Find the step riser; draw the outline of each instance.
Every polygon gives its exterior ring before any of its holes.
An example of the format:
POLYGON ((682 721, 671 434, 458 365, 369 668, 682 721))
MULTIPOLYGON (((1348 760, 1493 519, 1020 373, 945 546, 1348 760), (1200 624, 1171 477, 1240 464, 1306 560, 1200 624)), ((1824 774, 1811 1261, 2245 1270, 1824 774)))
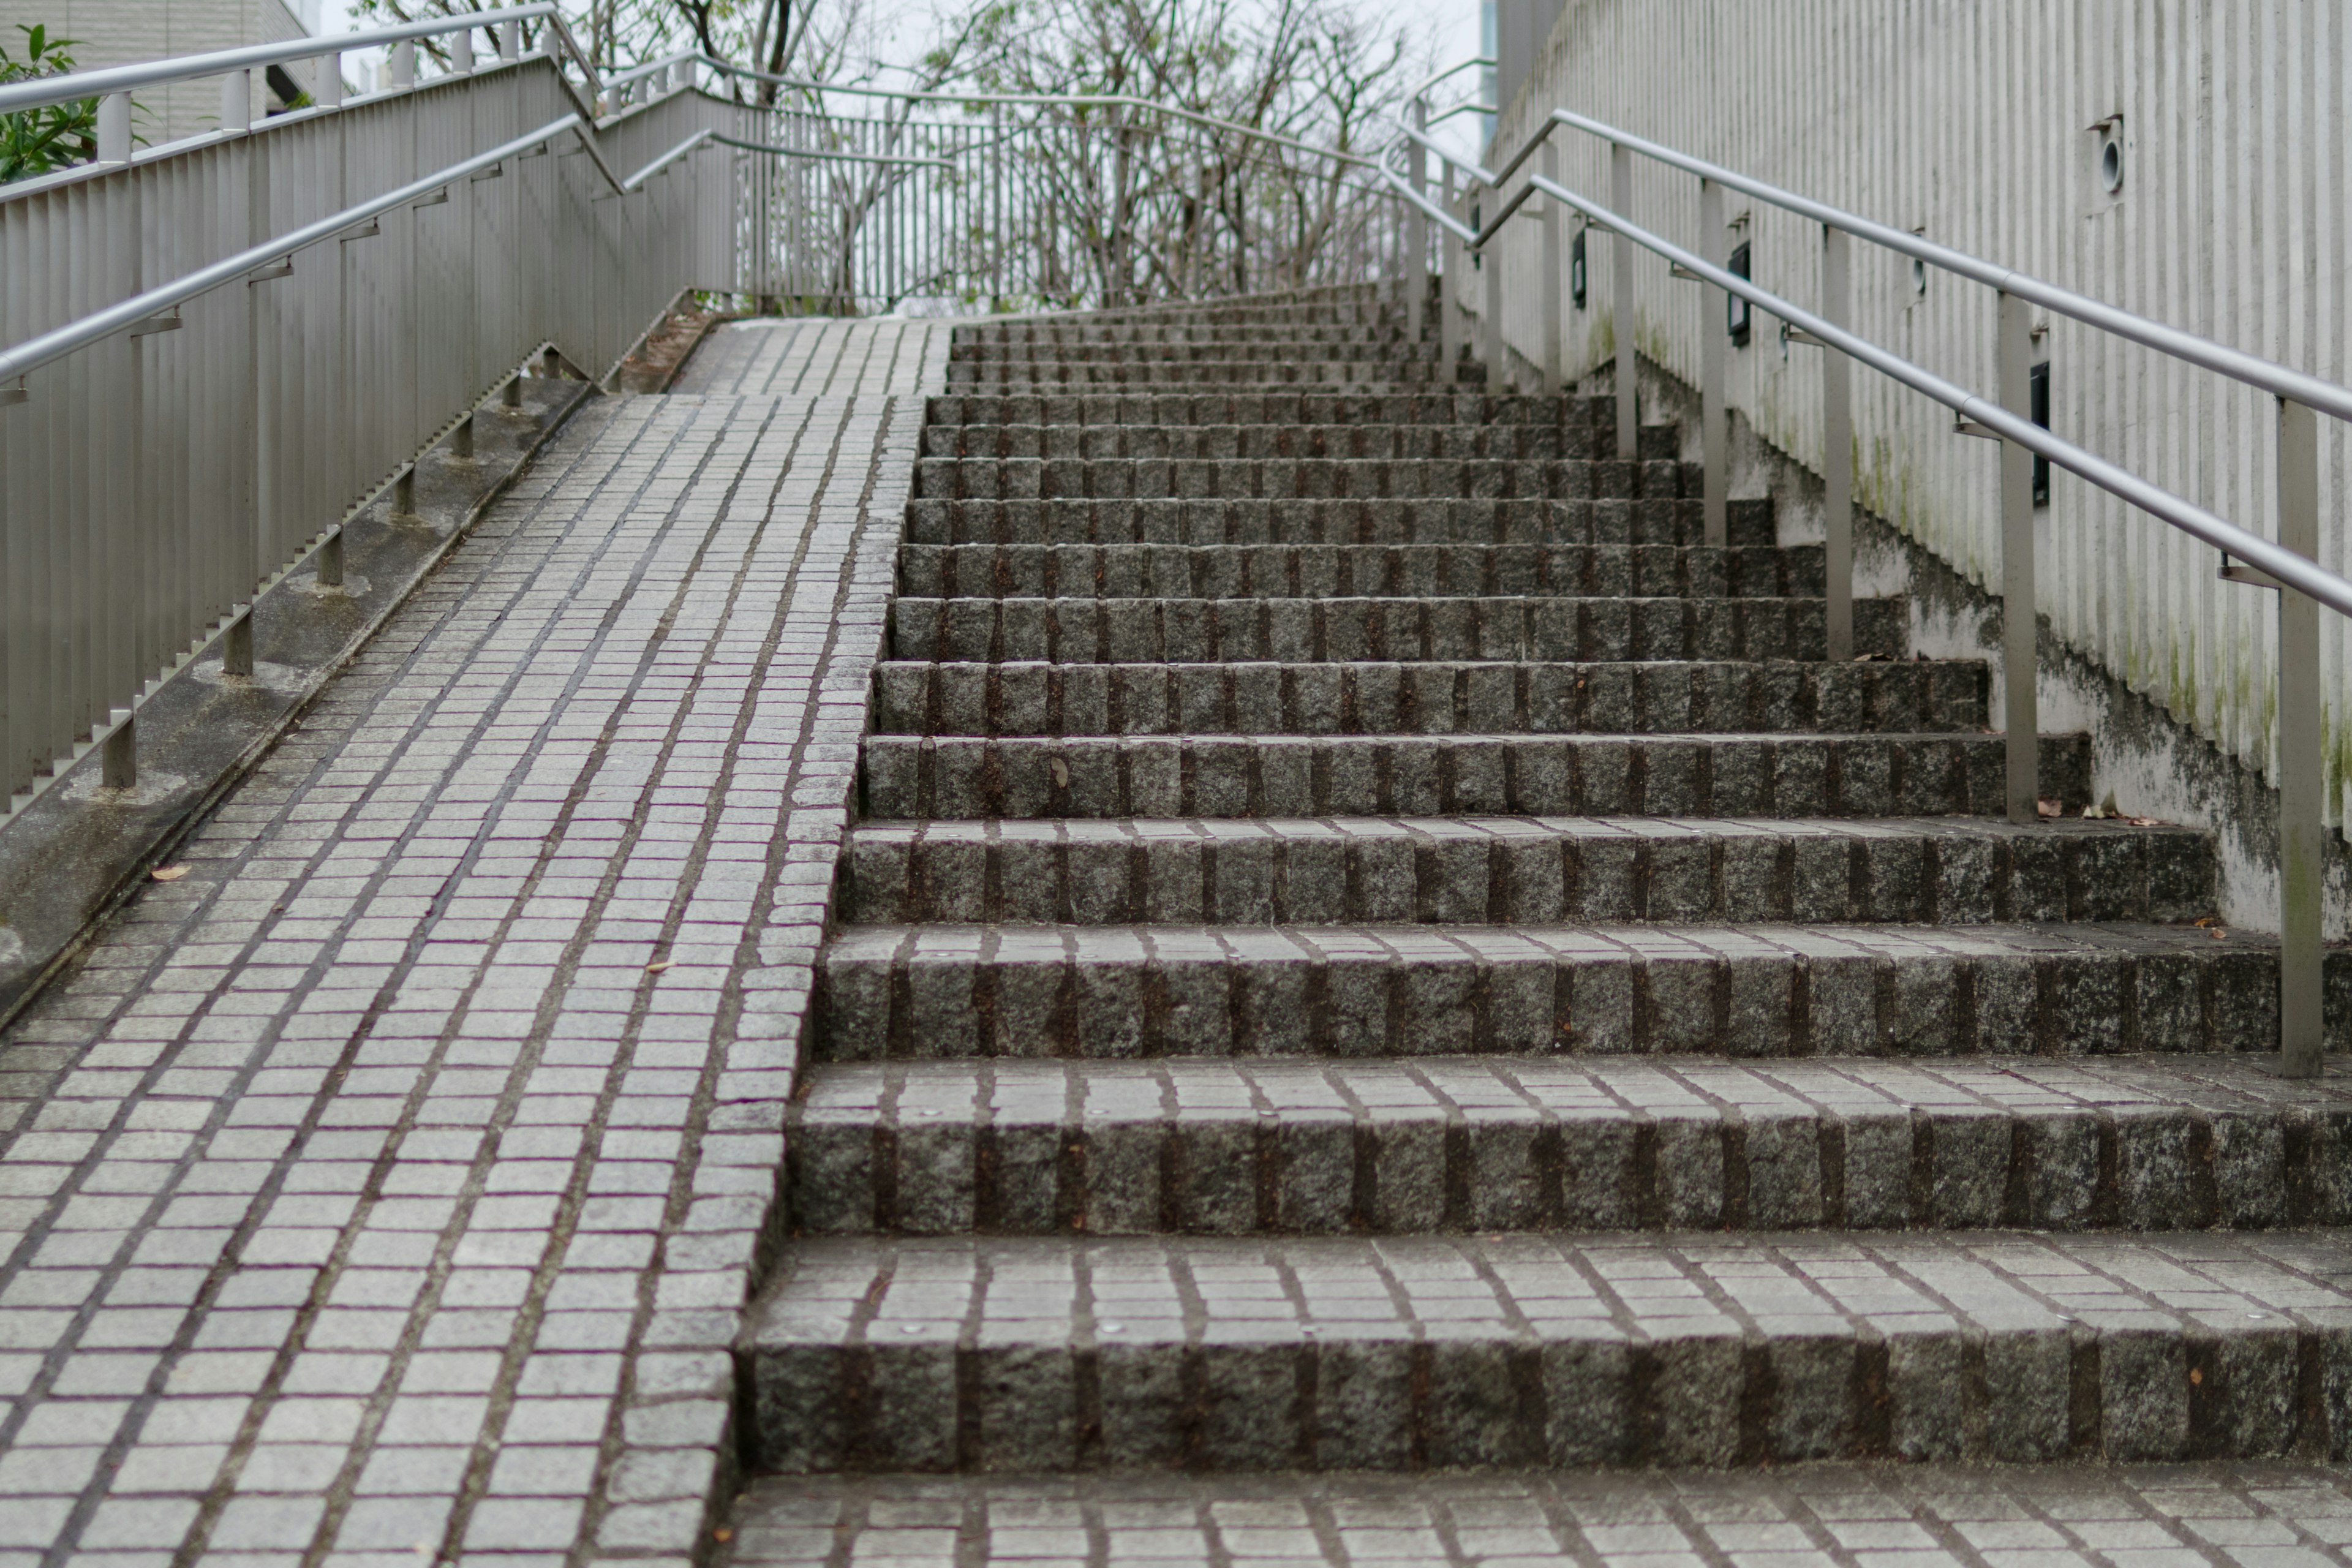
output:
POLYGON ((1185 366, 1266 363, 1271 349, 1287 346, 1301 358, 1325 363, 1339 363, 1395 364, 1439 359, 1438 347, 1433 342, 1408 342, 1400 338, 1371 342, 1354 333, 1304 337, 1291 333, 1270 333, 1264 336, 1213 335, 1200 340, 1146 343, 1081 342, 955 344, 950 351, 950 364, 984 371, 1036 369, 1048 371, 1093 366, 1185 366))
POLYGON ((1614 461, 1613 436, 1583 428, 1544 424, 1455 425, 1187 426, 1097 426, 1069 424, 929 426, 923 432, 923 455, 926 458, 1080 460, 1084 461, 1315 459, 1353 461, 1453 460, 1521 461, 1614 461))
MULTIPOLYGON (((1825 603, 1816 599, 1363 599, 1293 600, 937 599, 900 597, 891 610, 889 657, 897 659, 1110 664, 1415 661, 1821 660, 1825 649, 1825 603)), ((1855 651, 1897 659, 1908 654, 1908 605, 1903 599, 1865 599, 1853 603, 1855 651)))
POLYGON ((1584 597, 1818 597, 1824 592, 1824 557, 1817 546, 1714 549, 1709 547, 1479 545, 1433 546, 1016 546, 906 544, 898 554, 899 590, 911 597, 1294 598, 1531 595, 1584 597))
POLYGON ((1487 379, 1483 366, 1468 360, 1449 366, 1428 362, 1269 360, 1229 361, 1186 364, 1165 363, 987 365, 951 363, 946 367, 946 384, 956 391, 1021 394, 1079 387, 1113 389, 1244 386, 1336 388, 1351 387, 1410 388, 1483 385, 1487 379))
POLYGON ((2186 1105, 2053 1106, 2021 1115, 1983 1100, 1911 1110, 1882 1102, 1857 1112, 1853 1083, 1842 1107, 1753 1084, 1773 1106, 1724 1112, 1694 1094, 1654 1117, 1620 1108, 1611 1091, 1557 1063, 1503 1058, 1406 1071, 1235 1070, 1225 1084, 1146 1071, 929 1073, 908 1085, 902 1070, 829 1068, 817 1080, 817 1104, 798 1106, 785 1131, 793 1226, 807 1234, 994 1235, 1307 1235, 1694 1229, 2249 1229, 2352 1222, 2352 1108, 2264 1108, 2214 1113, 2186 1105), (1543 1114, 1528 1107, 1530 1097, 1566 1104, 1543 1114), (1181 1116, 1151 1110, 1192 1100, 1181 1116))
POLYGON ((927 458, 919 460, 914 495, 924 500, 1667 500, 1696 499, 1680 464, 1576 460, 1241 458, 1150 458, 1130 459, 927 458))
POLYGON ((877 668, 873 726, 878 734, 1097 736, 1144 734, 1335 735, 1509 735, 1977 731, 1986 721, 1986 671, 1974 662, 1874 661, 1866 663, 1376 664, 1098 665, 886 663, 877 668))
MULTIPOLYGON (((1601 424, 1577 400, 1474 392, 1406 393, 1238 392, 1203 393, 969 393, 936 395, 927 404, 927 424, 932 426, 1073 426, 1103 427, 1137 426, 1510 426, 1538 425, 1564 430, 1581 439, 1597 432, 1601 424)), ((1678 433, 1673 426, 1652 426, 1639 432, 1643 458, 1668 459, 1677 457, 1678 433)))
MULTIPOLYGON (((954 1058, 1386 1057, 1472 1054, 1717 1054, 1744 1058, 2268 1051, 2276 1049, 2276 963, 2271 950, 2194 940, 2164 952, 2081 947, 2043 954, 1924 933, 1912 952, 1872 951, 1847 935, 1759 941, 1726 933, 1669 932, 1645 955, 1630 938, 1587 931, 1475 932, 1437 945, 1404 933, 1384 948, 1356 933, 1323 951, 1310 931, 1216 934, 1174 929, 1114 951, 1072 952, 1060 932, 984 934, 952 927, 898 953, 832 947, 819 964, 817 1052, 827 1060, 954 1058)), ((2329 954, 2329 1026, 2352 1019, 2352 956, 2329 954)))
POLYGON ((2189 921, 2211 912, 2215 870, 2210 840, 2201 834, 2142 832, 2056 837, 1875 830, 1867 839, 1821 833, 1643 837, 1631 823, 1596 833, 1544 833, 1525 819, 1505 819, 1494 837, 1442 837, 1403 831, 1316 836, 1317 823, 1292 824, 1300 836, 1203 838, 1171 822, 1165 838, 1144 831, 1090 834, 1063 843, 1034 831, 983 838, 984 829, 922 834, 881 826, 858 830, 842 866, 835 918, 859 923, 1009 921, 1098 925, 1157 922, 1227 926, 1408 923, 1419 925, 1684 922, 1916 923, 1960 926, 2003 921, 2189 921))
MULTIPOLYGON (((964 501, 919 499, 908 502, 906 537, 911 542, 940 545, 1358 545, 1704 546, 1702 503, 1695 500, 1181 500, 964 501)), ((1726 542, 1745 548, 1776 544, 1769 502, 1733 503, 1726 542)))
MULTIPOLYGON (((1728 1320, 1671 1320, 1652 1335, 1619 1328, 1598 1301, 1591 1318, 1430 1342, 1357 1332, 1344 1316, 1305 1345, 1283 1321, 1275 1342, 1192 1342, 1153 1321, 1116 1338, 1074 1321, 1069 1344, 956 1342, 953 1321, 902 1343, 761 1346, 750 1355, 754 1425, 765 1466, 775 1470, 1037 1471, 1143 1467, 1225 1471, 1748 1465, 1839 1458, 2124 1462, 2352 1455, 2352 1331, 2294 1324, 2234 1325, 2214 1339, 2174 1327, 2095 1329, 2031 1311, 2028 1326, 1928 1323, 1893 1338, 1830 1315, 1751 1342, 1728 1320)), ((1583 1298, 1574 1264, 1554 1263, 1583 1298)), ((1378 1295, 1382 1279, 1368 1268, 1360 1285, 1378 1295)))
MULTIPOLYGON (((2006 809, 2003 736, 1641 738, 1618 736, 1431 739, 1218 737, 1172 736, 1103 740, 868 738, 861 756, 864 812, 874 818, 1517 815, 1660 815, 1761 817, 1999 816, 2006 809)), ((2041 787, 2078 811, 2087 797, 2090 753, 2084 737, 2042 738, 2041 787)))

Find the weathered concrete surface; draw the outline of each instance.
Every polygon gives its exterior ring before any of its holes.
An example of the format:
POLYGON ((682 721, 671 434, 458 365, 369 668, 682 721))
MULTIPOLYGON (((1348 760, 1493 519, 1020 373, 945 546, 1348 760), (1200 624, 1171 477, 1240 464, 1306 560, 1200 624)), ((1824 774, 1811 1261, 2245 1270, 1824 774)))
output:
POLYGON ((678 1562, 703 1542, 705 1508, 731 1456, 729 1343, 772 1215, 782 1111, 879 632, 924 386, 936 379, 945 335, 904 322, 761 327, 680 395, 591 403, 176 853, 187 875, 142 888, 0 1043, 0 1551, 11 1562, 390 1566, 491 1553, 516 1564, 610 1556, 678 1562))
POLYGON ((93 923, 137 886, 244 774, 451 549, 535 453, 593 392, 577 380, 526 378, 520 408, 506 409, 495 398, 478 410, 474 460, 457 460, 445 438, 418 460, 414 516, 395 521, 387 492, 344 525, 345 581, 341 592, 318 586, 314 560, 306 561, 258 597, 253 611, 254 675, 225 679, 218 638, 162 684, 137 713, 138 785, 125 791, 102 786, 100 754, 93 749, 0 831, 0 1023, 5 1023, 89 932, 93 923))

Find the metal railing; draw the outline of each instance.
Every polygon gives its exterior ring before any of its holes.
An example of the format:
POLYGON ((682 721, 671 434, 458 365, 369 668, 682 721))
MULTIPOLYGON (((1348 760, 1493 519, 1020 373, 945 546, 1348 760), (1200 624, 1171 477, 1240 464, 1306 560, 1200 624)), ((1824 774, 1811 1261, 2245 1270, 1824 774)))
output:
POLYGON ((418 456, 550 345, 579 366, 614 363, 688 286, 724 289, 735 282, 734 157, 711 144, 741 113, 676 84, 614 113, 550 4, 328 38, 306 39, 0 87, 0 111, 99 96, 100 161, 0 188, 0 794, 12 816, 89 748, 103 747, 105 783, 134 778, 137 711, 162 681, 216 642, 226 676, 251 674, 251 608, 260 594, 315 552, 331 582, 343 523, 390 488, 401 507, 418 456), (249 71, 322 58, 321 82, 340 82, 334 56, 390 43, 395 87, 247 123, 249 71), (223 130, 149 151, 131 147, 130 94, 210 76, 222 79, 223 130), (436 79, 415 79, 416 44, 439 37, 451 68, 436 79), (470 41, 487 30, 497 52, 476 60, 470 41), (541 48, 523 56, 523 23, 536 25, 541 48))
MULTIPOLYGON (((1587 234, 1613 237, 1616 447, 1621 459, 1636 453, 1638 365, 1632 328, 1638 251, 1664 259, 1672 279, 1705 284, 1785 322, 1789 342, 1822 347, 1828 658, 1851 658, 1853 583, 1851 363, 1858 363, 1954 411, 1954 434, 2000 440, 2001 586, 2008 816, 2030 823, 2040 805, 2032 462, 2038 457, 2219 551, 2224 578, 2279 591, 2277 705, 2281 929, 2280 1006, 2282 1071, 2299 1078, 2319 1073, 2324 1049, 2322 954, 2324 776, 2318 606, 2352 617, 2352 582, 2319 567, 2317 412, 2352 420, 2352 391, 2001 266, 1773 186, 1567 110, 1554 110, 1498 171, 1449 152, 1428 135, 1426 100, 1416 96, 1381 161, 1383 174, 1418 215, 1445 232, 1447 353, 1454 353, 1453 266, 1472 250, 1486 254, 1480 322, 1489 376, 1502 374, 1505 268, 1496 238, 1533 197, 1541 195, 1544 379, 1560 384, 1559 229, 1562 212, 1580 216, 1587 234), (2057 436, 2032 418, 2029 384, 2032 304, 2270 393, 2276 399, 2276 540, 2267 539, 2057 436), (1859 335, 1849 328, 1849 240, 1857 237, 1997 291, 1997 396, 1988 399, 1859 335), (1810 311, 1729 270, 1721 194, 1728 188, 1822 226, 1822 300, 1810 311), (1696 177, 1700 250, 1677 246, 1632 219, 1633 161, 1638 155, 1696 177), (1612 196, 1605 204, 1559 184, 1553 132, 1563 127, 1600 139, 1609 147, 1612 196), (1429 154, 1445 163, 1444 199, 1433 200, 1424 171, 1429 154), (1460 211, 1476 191, 1495 204, 1473 224, 1460 211), (1512 180, 1539 153, 1544 170, 1512 180), (1408 153, 1408 170, 1392 167, 1396 151, 1408 153)), ((1722 333, 1705 334, 1700 384, 1704 540, 1719 546, 1726 539, 1729 440, 1722 333)))

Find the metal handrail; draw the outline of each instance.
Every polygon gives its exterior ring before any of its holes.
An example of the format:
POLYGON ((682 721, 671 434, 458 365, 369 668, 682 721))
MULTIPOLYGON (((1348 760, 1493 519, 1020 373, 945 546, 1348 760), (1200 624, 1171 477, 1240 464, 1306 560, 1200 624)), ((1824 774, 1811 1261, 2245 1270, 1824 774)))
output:
POLYGON ((697 131, 672 148, 662 153, 619 184, 615 194, 621 195, 632 195, 650 178, 712 140, 716 133, 707 127, 697 131))
POLYGON ((1193 110, 1158 103, 1129 95, 1070 95, 998 93, 952 93, 936 90, 891 89, 824 83, 764 72, 698 53, 698 61, 722 73, 806 91, 912 101, 1045 107, 1127 107, 1167 115, 1361 167, 1376 167, 1377 154, 1368 156, 1325 147, 1193 110))
POLYGON ((0 379, 16 379, 134 326, 390 211, 428 196, 478 171, 544 144, 569 130, 585 133, 585 121, 571 113, 540 129, 289 233, 248 248, 0 352, 0 379))
MULTIPOLYGON (((1393 190, 1465 249, 1483 249, 1533 195, 1546 195, 1547 266, 1555 264, 1553 215, 1572 210, 1591 227, 1619 236, 1616 310, 1631 312, 1635 248, 1666 258, 1675 277, 1714 286, 1784 322, 1784 339, 1831 350, 1822 380, 1826 523, 1828 646, 1833 658, 1848 650, 1852 600, 1852 412, 1844 363, 1856 361, 1955 411, 1955 432, 2003 440, 2001 498, 2002 653, 2010 816, 2030 821, 2038 799, 2038 662, 2034 607, 2034 506, 2027 455, 2041 458, 2222 553, 2221 578, 2279 590, 2275 707, 2280 863, 2280 1071, 2297 1078, 2319 1072, 2326 1046, 2322 961, 2324 759, 2318 605, 2352 618, 2352 582, 2319 566, 2317 413, 2352 420, 2352 391, 2007 268, 1801 196, 1564 109, 1553 110, 1497 172, 1450 152, 1402 118, 1381 153, 1381 174, 1393 190), (2277 399, 2277 542, 2263 538, 2060 437, 2024 416, 2033 305, 2270 394, 2277 399), (1984 399, 1839 325, 1851 289, 1846 246, 1853 236, 1996 289, 2000 302, 1997 353, 2002 398, 1984 399), (1820 224, 1824 238, 1821 310, 1808 311, 1630 221, 1633 158, 1636 153, 1699 178, 1701 226, 1710 245, 1722 236, 1722 191, 1735 190, 1820 224), (1615 211, 1537 174, 1472 226, 1442 208, 1391 165, 1396 148, 1411 144, 1496 194, 1562 124, 1609 142, 1615 211)), ((1703 340, 1701 405, 1706 538, 1722 542, 1728 455, 1722 340, 1711 332, 1703 340)), ((1618 455, 1634 450, 1638 370, 1626 316, 1617 340, 1618 455)), ((1503 269, 1499 258, 1486 268, 1485 330, 1491 371, 1500 367, 1503 269)), ((1548 319, 1549 353, 1558 350, 1557 315, 1548 319)))
POLYGON ((952 161, 947 159, 856 153, 803 149, 753 141, 714 132, 710 138, 719 144, 741 150, 790 158, 877 164, 953 168, 952 161))
POLYGON ((0 112, 10 112, 174 83, 494 26, 508 20, 544 19, 593 84, 597 79, 593 66, 572 37, 554 0, 533 0, 527 4, 495 10, 432 18, 361 32, 303 38, 75 72, 0 87, 0 112))
MULTIPOLYGON (((2039 304, 2100 330, 2347 420, 2352 420, 2352 390, 2119 308, 2023 272, 1782 189, 1565 109, 1554 109, 1498 172, 1472 171, 1496 190, 1547 141, 1554 125, 1569 126, 1655 161, 1994 289, 2039 304)), ((1433 146, 1460 167, 1472 167, 1433 146)))

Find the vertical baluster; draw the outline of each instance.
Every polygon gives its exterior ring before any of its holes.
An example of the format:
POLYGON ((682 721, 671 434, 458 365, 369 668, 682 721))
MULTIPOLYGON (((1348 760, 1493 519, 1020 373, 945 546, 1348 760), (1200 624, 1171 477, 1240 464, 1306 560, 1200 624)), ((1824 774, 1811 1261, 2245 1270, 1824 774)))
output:
MULTIPOLYGON (((2321 1074, 2325 1048, 2322 928, 2324 889, 2324 808, 2325 775, 2318 604, 2284 586, 2278 594, 2277 745, 2280 875, 2280 1071, 2287 1078, 2312 1078, 2321 1074)), ((2277 540, 2282 547, 2307 559, 2316 559, 2319 542, 2318 445, 2315 415, 2311 408, 2283 398, 2277 404, 2277 540)))
MULTIPOLYGON (((2000 499, 2002 559, 2004 711, 2008 819, 2014 823, 2032 823, 2038 815, 2038 661, 2032 452, 2015 442, 2001 443, 2000 499)), ((2031 418, 2030 365, 2031 354, 2030 307, 2024 300, 2004 292, 2000 298, 1997 347, 1997 376, 2000 406, 2021 418, 2031 418)))
MULTIPOLYGON (((1822 357, 1825 498, 1825 637, 1827 658, 1836 663, 1853 658, 1853 600, 1851 362, 1836 349, 1824 347, 1822 357)), ((1850 316, 1850 237, 1843 231, 1826 225, 1823 231, 1822 315, 1832 325, 1845 326, 1850 316)))
MULTIPOLYGON (((1638 356, 1635 345, 1634 247, 1631 240, 1618 236, 1613 246, 1614 269, 1612 298, 1617 458, 1621 460, 1633 460, 1638 451, 1638 356)), ((1611 152, 1612 209, 1628 222, 1633 221, 1633 154, 1631 149, 1612 142, 1611 152)))
POLYGON ((1500 189, 1490 189, 1484 193, 1479 268, 1484 285, 1481 331, 1482 354, 1487 366, 1486 392, 1496 396, 1510 391, 1513 379, 1509 373, 1502 320, 1504 305, 1503 251, 1496 217, 1505 198, 1500 189), (1486 238, 1489 228, 1495 231, 1495 238, 1486 238))
POLYGON ((226 73, 222 79, 220 101, 220 129, 223 133, 249 130, 251 113, 249 73, 243 69, 226 73))
POLYGON ((97 120, 98 161, 101 163, 128 163, 132 156, 131 100, 128 91, 108 95, 100 100, 97 120))

